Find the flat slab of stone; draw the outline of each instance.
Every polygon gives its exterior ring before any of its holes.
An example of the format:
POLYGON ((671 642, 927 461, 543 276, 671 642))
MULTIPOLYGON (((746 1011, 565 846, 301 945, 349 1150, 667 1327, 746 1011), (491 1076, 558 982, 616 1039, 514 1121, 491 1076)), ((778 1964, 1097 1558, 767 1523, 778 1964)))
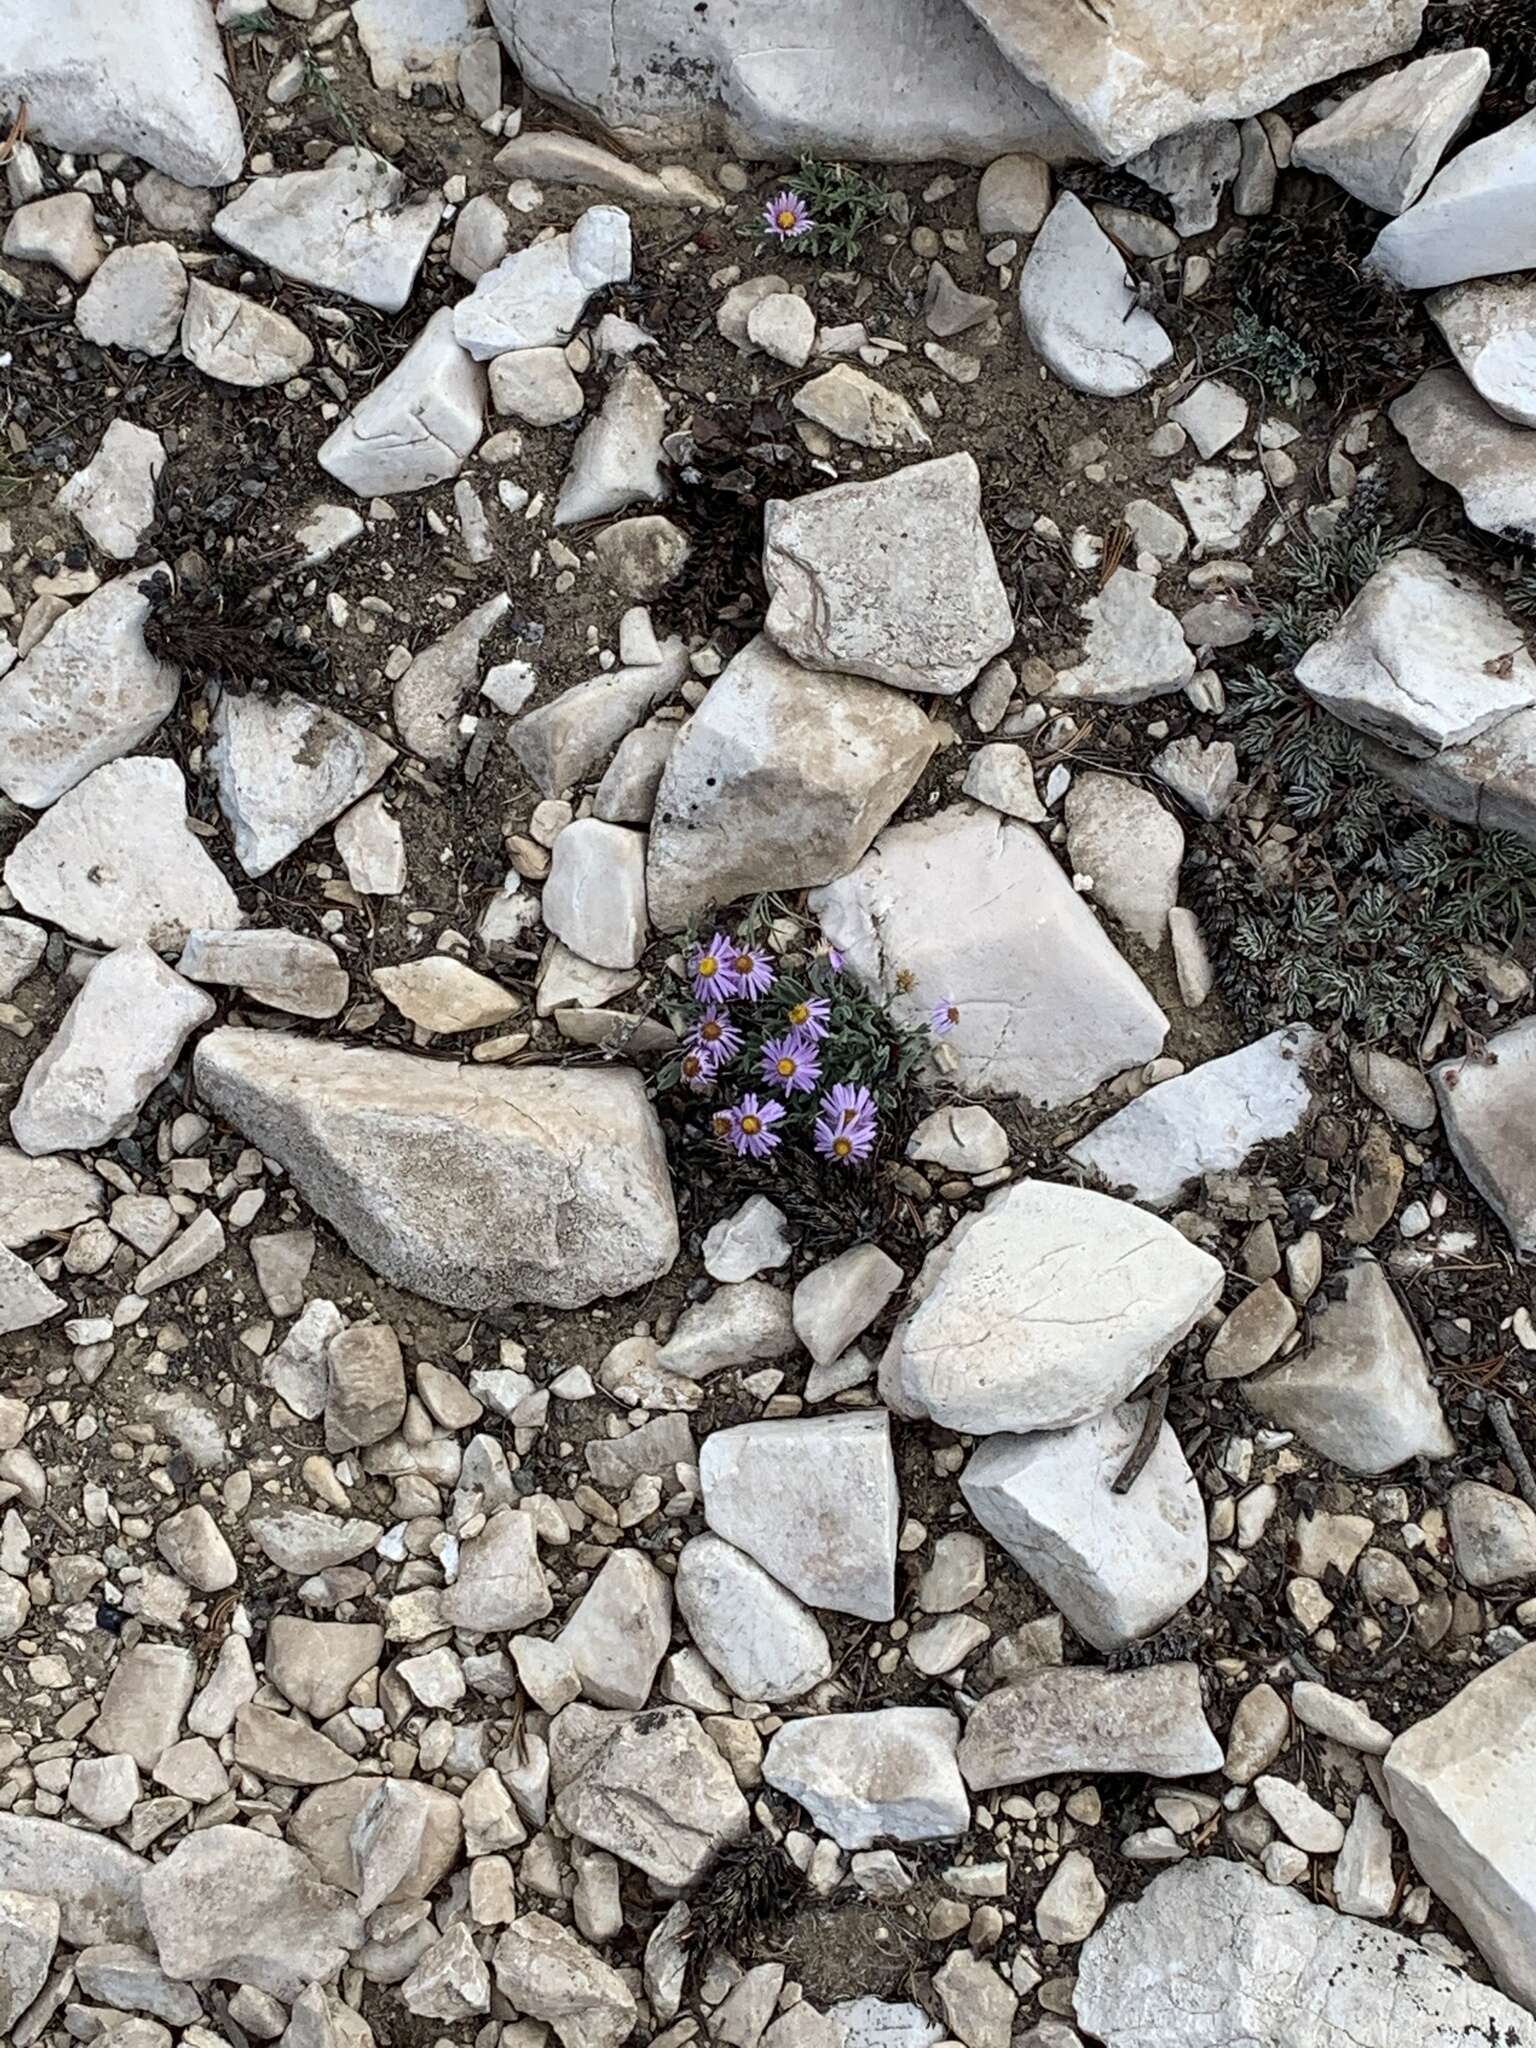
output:
POLYGON ((566 1708, 553 1723, 550 1741, 550 1766, 556 1818, 577 1837, 624 1860, 670 1891, 693 1885, 723 1844, 748 1833, 749 1810, 729 1765, 691 1711, 676 1705, 634 1715, 606 1712, 577 1704, 566 1708))
POLYGON ((1419 197, 1447 148, 1469 121, 1487 83, 1491 68, 1487 51, 1474 47, 1433 53, 1371 82, 1294 139, 1292 162, 1299 166, 1324 172, 1355 197, 1382 214, 1399 215, 1419 197))
POLYGON ((1139 1900, 1116 1907, 1079 1951, 1075 2006, 1077 2021, 1105 2048, 1221 2048, 1297 2048, 1458 2048, 1473 2041, 1499 2042, 1502 2048, 1534 2048, 1536 2021, 1509 2000, 1428 1952, 1406 1936, 1336 1912, 1240 1863, 1211 1858, 1191 1860, 1157 1876, 1139 1900))
POLYGON ((406 176, 371 149, 348 145, 337 150, 323 167, 252 179, 240 196, 214 216, 213 233, 229 246, 289 277, 392 314, 405 307, 444 207, 437 195, 406 204, 406 176))
POLYGON ((1402 287, 1419 289, 1526 270, 1536 265, 1536 220, 1532 214, 1536 189, 1536 114, 1536 110, 1463 149, 1433 180, 1419 201, 1382 230, 1369 257, 1369 265, 1402 287))
POLYGON ((1316 1098, 1311 1068, 1322 1048, 1318 1034, 1307 1026, 1291 1026, 1149 1089, 1068 1150, 1068 1158, 1112 1189, 1128 1191, 1131 1199, 1157 1209, 1170 1208, 1204 1173, 1234 1170, 1261 1144, 1294 1135, 1309 1120, 1316 1098))
POLYGON ((106 1205, 106 1188, 97 1176, 74 1162, 50 1156, 34 1159, 9 1146, 0 1143, 0 1244, 15 1251, 49 1235, 68 1235, 75 1225, 102 1214, 106 1205))
POLYGON ((1370 578, 1331 633, 1309 649, 1295 668, 1296 678, 1316 702, 1357 730, 1411 756, 1424 756, 1470 741, 1536 701, 1536 669, 1520 628, 1475 579, 1423 550, 1409 548, 1397 554, 1370 578))
POLYGON ((1057 672, 1052 694, 1109 704, 1132 704, 1181 691, 1195 673, 1196 659, 1175 614, 1156 601, 1156 576, 1121 566, 1079 610, 1087 628, 1081 661, 1057 672))
POLYGON ((1100 1651, 1114 1651, 1161 1628, 1202 1588, 1207 1574, 1208 1554, 1203 1500, 1171 1426, 1161 1425, 1150 1457, 1132 1487, 1122 1494, 1112 1490, 1140 1437, 1146 1403, 1130 1402, 1068 1430, 1027 1436, 991 1436, 972 1456, 960 1480, 962 1494, 979 1522, 1038 1585, 1077 1633, 1100 1651))
POLYGON ((193 1072, 203 1099, 288 1170, 305 1198, 376 1272, 433 1300, 464 1308, 506 1307, 522 1301, 570 1308, 646 1285, 668 1270, 678 1251, 678 1231, 660 1128, 639 1076, 630 1070, 464 1067, 368 1048, 347 1051, 283 1034, 224 1028, 200 1042, 193 1072))
POLYGON ((765 1781, 805 1807, 816 1827, 848 1850, 866 1849, 880 1837, 908 1843, 962 1836, 971 1823, 969 1799, 955 1759, 959 1728, 957 1716, 937 1708, 889 1707, 868 1712, 804 1717, 789 1721, 773 1736, 762 1764, 765 1781))
POLYGON ((775 1704, 796 1698, 830 1675, 833 1662, 825 1633, 804 1606, 746 1553, 709 1532, 691 1539, 679 1555, 673 1595, 695 1645, 739 1699, 775 1704))
POLYGON ((321 467, 360 497, 389 496, 428 488, 455 477, 481 438, 488 392, 486 371, 458 344, 454 332, 454 308, 444 306, 434 313, 405 353, 321 445, 315 456, 321 467))
POLYGON ((143 0, 130 12, 70 4, 64 14, 26 0, 0 0, 0 50, 5 51, 0 100, 10 114, 24 100, 31 135, 57 149, 91 154, 115 150, 139 158, 186 185, 215 187, 239 178, 245 159, 240 117, 232 97, 220 35, 207 0, 143 0))
POLYGON ((1019 306, 1027 339, 1042 361, 1070 388, 1103 397, 1125 397, 1141 390, 1173 355, 1173 343, 1155 316, 1140 303, 1126 260, 1087 207, 1073 193, 1062 192, 1033 244, 1018 279, 1019 306))
POLYGON ((48 1818, 0 1812, 0 1862, 8 1888, 54 1902, 60 1910, 60 1936, 74 1948, 115 1941, 145 1947, 150 1937, 141 1895, 142 1880, 150 1867, 146 1860, 110 1837, 48 1818))
POLYGON ((570 230, 515 251, 481 276, 471 293, 452 310, 453 331, 459 344, 478 363, 514 351, 564 345, 571 337, 593 292, 629 280, 632 258, 629 216, 620 207, 600 206, 587 209, 570 230))
POLYGON ((1416 1457, 1443 1458, 1455 1455, 1456 1445, 1444 1417, 1420 1343, 1382 1267, 1365 1256, 1346 1268, 1344 1292, 1312 1315, 1307 1348, 1261 1377, 1243 1382, 1249 1403, 1272 1424, 1294 1431, 1314 1450, 1351 1471, 1376 1475, 1416 1457))
POLYGON ((191 929, 206 927, 224 929, 242 925, 245 917, 230 885, 188 828, 183 774, 172 760, 135 755, 97 768, 64 794, 16 844, 5 862, 4 877, 23 909, 60 926, 80 941, 110 948, 144 942, 163 952, 177 952, 191 929))
POLYGON ((1389 406, 1389 416, 1421 466, 1458 493, 1469 521, 1483 529, 1526 546, 1536 537, 1536 453, 1532 435, 1493 410, 1457 367, 1441 367, 1427 372, 1410 391, 1389 406))
POLYGON ((1219 1263, 1161 1220, 1132 1205, 1085 1190, 1046 1182, 1020 1181, 994 1195, 982 1211, 963 1221, 928 1259, 913 1289, 912 1304, 890 1339, 880 1370, 881 1391, 898 1413, 928 1416, 946 1427, 980 1434, 1064 1429, 1102 1414, 1129 1395, 1218 1298, 1224 1281, 1219 1263))
POLYGON ((275 309, 194 276, 189 282, 180 335, 183 353, 204 374, 241 389, 261 389, 299 375, 313 359, 314 346, 302 329, 275 309))
POLYGON ((265 874, 370 789, 397 758, 395 749, 340 714, 288 693, 275 697, 225 692, 214 712, 209 762, 218 779, 219 803, 234 837, 236 855, 248 875, 265 874))
POLYGON ((760 635, 729 663, 672 745, 661 773, 647 850, 647 890, 652 918, 661 930, 676 931, 710 908, 768 888, 791 889, 828 883, 854 866, 916 782, 938 741, 934 726, 917 705, 867 680, 807 670, 760 635))
POLYGON ((176 705, 181 681, 176 669, 152 656, 144 642, 143 627, 151 606, 139 587, 147 575, 138 571, 105 584, 62 615, 34 649, 11 669, 0 696, 0 790, 18 804, 42 811, 92 772, 143 745, 176 705))
POLYGON ((1113 946, 1034 828, 964 803, 914 823, 887 827, 857 868, 811 896, 811 908, 854 972, 886 997, 901 1024, 925 1029, 935 1005, 952 1002, 960 1019, 946 1040, 956 1086, 971 1094, 1017 1094, 1038 1105, 1056 1108, 1079 1099, 1104 1081, 1159 1055, 1168 1022, 1141 981, 1113 946))
POLYGON ((1517 426, 1536 427, 1536 284, 1511 277, 1466 283, 1432 294, 1426 302, 1428 312, 1478 395, 1494 410, 1517 426))
POLYGON ((895 1612, 894 1574, 900 1502, 887 1415, 881 1410, 852 1414, 750 1423, 714 1432, 702 1445, 699 1460, 706 1520, 712 1531, 745 1552, 807 1605, 887 1621, 895 1612))
POLYGON ((1469 1179, 1504 1224, 1518 1251, 1536 1251, 1536 1020, 1527 1019, 1489 1038, 1483 1056, 1445 1061, 1432 1070, 1431 1077, 1451 1146, 1469 1179))
MULTIPOLYGON (((1407 1836, 1414 1865, 1473 1937, 1503 1990, 1524 2007, 1536 2009, 1536 1862, 1529 1833, 1517 1818, 1528 1811, 1529 1789, 1536 1766, 1536 1645, 1518 1651, 1478 1674, 1440 1710, 1400 1734, 1387 1754, 1384 1768, 1394 1816, 1407 1836)), ((1529 2021, 1531 2038, 1536 2041, 1536 2021, 1529 2021)))
POLYGON ((1221 1767, 1223 1750, 1204 1716, 1198 1667, 1191 1662, 1167 1662, 1140 1669, 1112 1672, 1084 1666, 1047 1667, 985 1696, 971 1715, 959 1751, 960 1769, 973 1791, 1026 1783, 1067 1772, 1144 1773, 1167 1778, 1196 1776, 1221 1767))
MULTIPOLYGON (((167 457, 160 435, 119 418, 109 424, 90 462, 69 479, 55 500, 56 509, 70 513, 105 555, 116 561, 132 560, 155 517, 155 489, 167 457)), ((134 583, 145 580, 140 572, 134 583)))

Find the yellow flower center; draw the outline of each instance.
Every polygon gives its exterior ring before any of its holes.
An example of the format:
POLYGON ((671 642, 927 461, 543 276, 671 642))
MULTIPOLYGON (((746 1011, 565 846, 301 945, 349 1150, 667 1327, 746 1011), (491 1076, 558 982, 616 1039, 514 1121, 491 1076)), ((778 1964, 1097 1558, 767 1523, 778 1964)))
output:
POLYGON ((749 954, 737 956, 734 962, 735 972, 740 975, 747 975, 753 972, 756 963, 753 957, 749 954))
POLYGON ((713 1020, 705 1020, 700 1027, 700 1037, 706 1042, 718 1041, 721 1036, 721 1026, 713 1020))
POLYGON ((719 972, 719 963, 717 957, 712 955, 705 955, 700 958, 697 967, 697 972, 701 978, 711 978, 719 972))
POLYGON ((778 227, 783 230, 792 229, 797 223, 798 216, 792 208, 782 208, 777 211, 776 220, 778 227))
POLYGON ((840 1137, 834 1140, 832 1150, 837 1157, 845 1157, 850 1155, 853 1149, 851 1139, 840 1137))
POLYGON ((756 1115, 746 1114, 741 1120, 741 1129, 744 1135, 751 1136, 758 1135, 762 1129, 762 1122, 756 1115))
POLYGON ((777 1073, 784 1078, 792 1078, 796 1071, 796 1062, 791 1058, 786 1056, 780 1058, 777 1063, 777 1073))
POLYGON ((808 1005, 804 1003, 799 1003, 792 1006, 788 1013, 788 1020, 792 1026, 802 1026, 808 1021, 810 1013, 808 1005))

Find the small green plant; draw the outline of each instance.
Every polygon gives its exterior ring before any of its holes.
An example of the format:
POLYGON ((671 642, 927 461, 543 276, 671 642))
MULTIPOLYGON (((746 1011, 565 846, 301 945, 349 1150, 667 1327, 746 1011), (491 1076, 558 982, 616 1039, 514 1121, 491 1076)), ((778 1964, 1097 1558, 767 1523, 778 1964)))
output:
POLYGON ((1281 552, 1277 566, 1285 585, 1260 614, 1258 633, 1291 668, 1314 643, 1331 632, 1365 584, 1407 542, 1408 536, 1389 531, 1385 524, 1385 490, 1378 473, 1362 481, 1347 509, 1331 528, 1290 541, 1281 552))
POLYGON ((814 223, 804 236, 805 252, 848 268, 857 266, 862 259, 864 235, 889 215, 890 197, 888 187, 854 166, 802 156, 792 187, 805 204, 814 223))
POLYGON ((1290 334, 1260 318, 1249 306, 1238 306, 1232 331, 1215 346, 1211 359, 1215 367, 1234 366, 1248 370, 1260 381, 1267 396, 1279 404, 1296 404, 1300 379, 1305 376, 1315 377, 1320 367, 1319 358, 1290 334))

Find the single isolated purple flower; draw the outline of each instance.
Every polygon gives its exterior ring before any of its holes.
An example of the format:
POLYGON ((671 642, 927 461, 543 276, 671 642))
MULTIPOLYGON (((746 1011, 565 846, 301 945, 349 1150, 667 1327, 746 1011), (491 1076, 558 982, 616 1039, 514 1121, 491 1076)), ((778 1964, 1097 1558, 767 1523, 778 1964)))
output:
POLYGON ((878 1110, 868 1088, 844 1083, 835 1085, 821 1100, 819 1118, 814 1127, 813 1138, 816 1152, 836 1163, 853 1164, 864 1162, 872 1152, 878 1132, 878 1110))
POLYGON ((834 975, 842 974, 845 962, 844 951, 826 941, 823 954, 827 966, 834 975))
POLYGON ((797 192, 785 189, 764 207, 762 216, 766 233, 782 241, 797 239, 812 231, 817 226, 812 218, 806 200, 797 192))
POLYGON ((691 1034, 692 1049, 708 1058, 713 1070, 735 1058, 742 1049, 742 1035, 725 1010, 717 1005, 709 1005, 696 1017, 691 1034))
POLYGON ((739 942, 732 942, 723 962, 734 983, 733 993, 750 998, 762 997, 773 987, 776 977, 767 952, 763 949, 739 942))
POLYGON ((730 1112, 731 1124, 727 1139, 740 1156, 768 1157, 780 1145, 780 1135, 773 1127, 785 1117, 784 1105, 771 1099, 762 1102, 755 1093, 747 1093, 730 1112))
POLYGON ((711 1002, 732 997, 739 992, 736 978, 728 964, 733 945, 724 934, 716 932, 710 940, 694 949, 688 963, 694 996, 700 1001, 711 1002))
POLYGON ((768 1086, 780 1088, 789 1094, 811 1092, 820 1081, 821 1072, 818 1048, 814 1040, 799 1031, 792 1031, 765 1043, 761 1052, 760 1071, 768 1086))
POLYGON ((809 996, 793 1002, 786 1008, 785 1017, 789 1028, 818 1043, 828 1034, 831 1007, 830 1000, 819 996, 809 996))
POLYGON ((951 1033, 960 1021, 960 1009, 951 997, 935 1005, 930 1015, 930 1028, 933 1035, 941 1038, 946 1037, 951 1033))

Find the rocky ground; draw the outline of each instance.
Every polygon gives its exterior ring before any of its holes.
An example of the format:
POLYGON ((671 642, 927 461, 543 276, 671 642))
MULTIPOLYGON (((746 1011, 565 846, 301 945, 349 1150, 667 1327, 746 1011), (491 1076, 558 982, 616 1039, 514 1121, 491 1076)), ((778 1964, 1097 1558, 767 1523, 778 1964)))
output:
POLYGON ((997 0, 773 0, 749 20, 660 0, 420 0, 143 1, 106 22, 0 1, 0 1110, 0 2039, 135 2048, 618 2048, 626 2039, 735 2048, 1413 2048, 1536 2043, 1536 943, 1536 126, 1536 36, 1511 0, 1194 6, 1187 37, 1152 9, 997 0))

